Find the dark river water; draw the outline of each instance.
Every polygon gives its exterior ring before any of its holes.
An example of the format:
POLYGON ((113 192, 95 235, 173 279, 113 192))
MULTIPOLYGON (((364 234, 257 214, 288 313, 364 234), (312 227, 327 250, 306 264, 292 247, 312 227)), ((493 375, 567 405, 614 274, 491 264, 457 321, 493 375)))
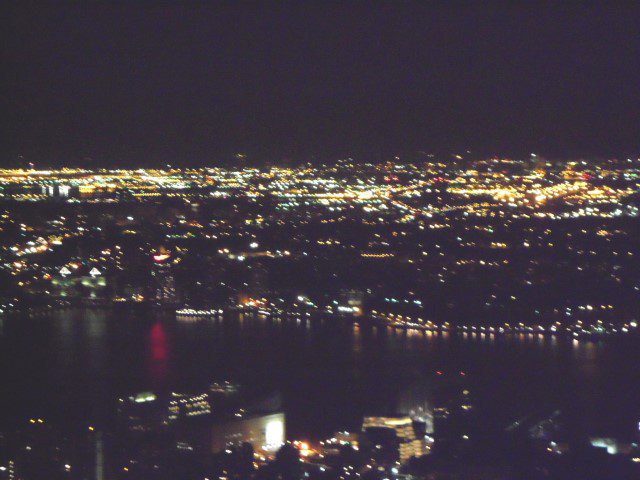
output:
POLYGON ((640 339, 629 337, 596 342, 520 335, 503 337, 440 335, 353 325, 334 319, 306 321, 278 320, 230 315, 223 319, 184 323, 177 321, 170 315, 153 312, 107 311, 73 309, 34 316, 11 317, 0 320, 1 423, 9 424, 35 416, 70 424, 82 422, 105 423, 112 417, 116 396, 146 390, 160 391, 204 389, 213 380, 229 379, 259 389, 282 392, 289 436, 317 438, 337 430, 359 428, 363 414, 395 411, 401 394, 417 385, 428 386, 438 369, 448 376, 465 370, 467 383, 490 421, 500 424, 525 413, 562 409, 587 433, 631 436, 636 432, 640 414, 640 339))

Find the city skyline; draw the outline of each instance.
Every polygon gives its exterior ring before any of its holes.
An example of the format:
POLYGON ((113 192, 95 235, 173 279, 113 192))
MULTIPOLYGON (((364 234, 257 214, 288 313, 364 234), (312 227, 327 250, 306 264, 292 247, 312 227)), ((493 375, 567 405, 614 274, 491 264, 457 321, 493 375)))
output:
POLYGON ((0 88, 0 379, 0 480, 639 480, 640 463, 640 2, 611 2, 354 0, 350 1, 36 0, 0 4, 0 88))

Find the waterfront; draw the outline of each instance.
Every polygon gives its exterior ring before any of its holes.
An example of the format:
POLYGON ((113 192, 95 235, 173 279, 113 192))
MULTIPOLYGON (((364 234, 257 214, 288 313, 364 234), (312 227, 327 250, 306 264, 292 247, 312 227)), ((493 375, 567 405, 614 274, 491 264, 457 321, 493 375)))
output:
POLYGON ((359 429, 363 414, 394 411, 403 392, 434 381, 434 371, 456 376, 463 370, 469 386, 492 424, 504 424, 521 415, 538 414, 558 409, 568 413, 575 426, 588 434, 632 436, 640 418, 640 350, 637 336, 609 338, 598 342, 528 335, 488 336, 439 334, 351 325, 336 319, 311 320, 269 319, 231 314, 223 318, 179 323, 171 315, 148 311, 70 309, 29 317, 4 317, 0 332, 0 373, 3 379, 2 424, 37 416, 53 422, 107 424, 111 417, 116 396, 141 391, 198 390, 213 380, 228 379, 257 389, 282 391, 287 421, 287 435, 292 438, 320 437, 341 429, 359 429))

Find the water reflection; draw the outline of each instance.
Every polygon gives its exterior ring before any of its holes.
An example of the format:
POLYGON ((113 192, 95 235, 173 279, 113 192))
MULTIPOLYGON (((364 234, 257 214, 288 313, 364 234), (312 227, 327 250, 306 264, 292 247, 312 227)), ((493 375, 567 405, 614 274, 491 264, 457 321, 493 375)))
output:
POLYGON ((169 349, 166 331, 164 325, 158 320, 150 329, 148 337, 148 355, 147 360, 150 376, 155 387, 160 387, 164 386, 168 375, 168 367, 169 349))
POLYGON ((82 401, 103 402, 105 411, 117 395, 151 389, 183 388, 196 389, 215 379, 228 379, 280 390, 293 410, 292 431, 313 424, 319 410, 337 412, 330 422, 323 418, 316 420, 329 429, 357 428, 364 412, 395 405, 395 394, 415 382, 429 381, 428 375, 439 369, 468 372, 468 379, 475 383, 478 396, 491 399, 507 398, 499 407, 509 410, 527 407, 541 401, 581 406, 589 416, 589 421, 606 416, 597 402, 585 398, 606 397, 618 411, 633 411, 624 402, 638 402, 632 386, 606 382, 619 370, 630 372, 628 348, 624 355, 607 356, 610 345, 543 335, 518 333, 503 335, 489 333, 416 331, 374 326, 361 321, 359 326, 327 318, 282 318, 229 314, 219 318, 177 323, 172 317, 149 312, 121 314, 70 310, 35 319, 8 319, 5 324, 0 375, 11 380, 11 387, 16 398, 39 397, 62 404, 72 396, 82 401), (52 400, 50 393, 53 385, 66 387, 52 400), (16 363, 21 370, 16 374, 16 363))
POLYGON ((78 319, 78 322, 85 326, 85 331, 78 334, 78 340, 82 342, 83 356, 89 357, 87 358, 93 368, 101 369, 106 366, 107 354, 107 320, 103 312, 98 312, 88 311, 85 316, 78 319))

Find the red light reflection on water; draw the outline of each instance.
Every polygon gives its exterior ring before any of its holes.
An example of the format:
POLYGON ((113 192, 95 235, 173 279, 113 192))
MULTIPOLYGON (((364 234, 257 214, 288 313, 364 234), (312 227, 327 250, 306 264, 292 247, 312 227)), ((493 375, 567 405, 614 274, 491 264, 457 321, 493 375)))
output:
POLYGON ((168 373, 168 368, 169 346, 165 328, 160 322, 156 322, 152 327, 149 333, 148 342, 147 364, 151 378, 156 387, 164 383, 168 373))

